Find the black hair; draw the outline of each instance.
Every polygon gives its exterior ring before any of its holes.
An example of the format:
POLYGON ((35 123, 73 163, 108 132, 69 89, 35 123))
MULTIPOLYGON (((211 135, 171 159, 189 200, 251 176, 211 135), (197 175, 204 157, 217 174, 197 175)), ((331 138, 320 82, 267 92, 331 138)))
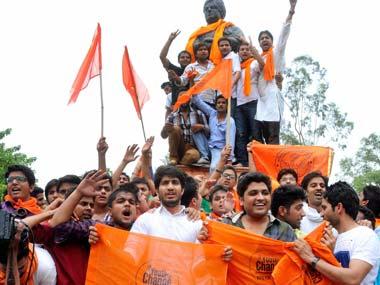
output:
MULTIPOLYGON (((88 174, 92 174, 91 175, 95 173, 98 170, 93 169, 95 170, 90 170, 85 172, 82 176, 82 181, 88 174)), ((111 186, 112 188, 112 178, 110 174, 106 173, 103 178, 104 179, 108 179, 111 186)))
POLYGON ((170 165, 164 165, 159 167, 158 167, 155 173, 154 182, 156 189, 158 189, 161 181, 164 176, 178 178, 180 182, 182 188, 184 188, 185 182, 185 174, 178 168, 174 166, 170 165))
POLYGON ((179 52, 178 55, 178 62, 180 57, 183 53, 184 53, 188 54, 191 59, 191 55, 190 52, 187 51, 187 50, 183 50, 179 52))
POLYGON ((171 88, 172 86, 173 85, 169 82, 165 82, 161 84, 161 89, 164 89, 165 87, 165 86, 169 85, 171 88))
POLYGON ((147 180, 143 177, 134 177, 132 181, 131 182, 131 183, 136 184, 144 184, 149 187, 147 180))
POLYGON ((258 37, 258 41, 260 41, 260 37, 264 34, 267 34, 271 39, 273 42, 273 37, 272 33, 267 30, 262 31, 260 32, 258 37))
POLYGON ((58 179, 53 179, 49 181, 46 185, 44 191, 46 200, 48 200, 48 196, 50 189, 57 186, 58 184, 58 179))
POLYGON ((318 177, 322 178, 327 188, 328 180, 328 178, 322 175, 322 173, 318 171, 314 171, 309 173, 303 178, 303 179, 301 183, 301 187, 306 191, 307 191, 307 188, 311 180, 317 177, 318 177))
POLYGON ((209 197, 209 201, 212 202, 213 199, 216 192, 221 191, 225 192, 226 193, 228 192, 228 188, 223 185, 218 184, 214 186, 213 186, 210 191, 209 197))
POLYGON ((359 208, 358 212, 361 212, 363 214, 364 218, 365 219, 370 221, 373 229, 377 228, 376 227, 376 218, 373 212, 368 208, 364 206, 359 206, 359 208))
POLYGON ((194 54, 196 54, 198 50, 202 47, 206 47, 209 52, 210 50, 210 49, 208 45, 204 42, 197 42, 199 43, 195 44, 193 50, 194 48, 194 54))
POLYGON ((28 182, 29 186, 31 186, 31 187, 35 185, 35 180, 36 182, 35 176, 32 170, 28 167, 24 165, 9 165, 5 174, 5 178, 6 180, 9 176, 11 172, 19 171, 23 173, 25 176, 28 182))
POLYGON ((112 204, 117 197, 119 193, 128 193, 132 194, 137 203, 139 202, 138 195, 138 191, 139 191, 137 187, 134 183, 126 183, 126 184, 119 186, 120 187, 110 194, 110 195, 107 202, 107 206, 110 208, 112 208, 112 204))
POLYGON ((189 176, 187 176, 186 175, 185 180, 184 192, 181 198, 181 205, 183 205, 188 208, 193 198, 198 199, 198 184, 193 177, 189 176))
POLYGON ((226 37, 222 36, 224 37, 219 38, 218 43, 218 47, 221 41, 225 41, 229 42, 229 43, 232 48, 232 44, 231 40, 227 37, 226 37))
POLYGON ((298 181, 298 175, 296 171, 294 169, 290 168, 285 168, 281 169, 278 173, 277 178, 278 183, 282 177, 283 176, 289 174, 291 174, 295 179, 297 183, 298 181))
POLYGON ((260 183, 264 183, 267 187, 270 192, 271 192, 272 188, 271 186, 271 182, 270 178, 266 175, 262 173, 258 172, 250 172, 242 177, 239 181, 237 187, 238 196, 243 197, 245 192, 247 189, 249 184, 253 182, 260 183))
POLYGON ((358 213, 359 207, 359 199, 357 194, 353 188, 347 183, 342 181, 339 181, 329 186, 326 192, 324 192, 324 197, 332 207, 334 209, 340 202, 345 210, 345 212, 355 221, 358 213))
POLYGON ((81 181, 80 177, 79 176, 70 174, 71 175, 66 175, 58 179, 57 187, 57 191, 58 191, 63 183, 69 183, 79 185, 81 181))
POLYGON ((33 189, 32 193, 31 191, 31 196, 34 197, 36 197, 38 194, 43 193, 44 193, 44 191, 41 187, 35 186, 33 189))
POLYGON ((298 186, 294 185, 286 185, 278 187, 272 194, 271 210, 272 214, 276 217, 277 217, 279 208, 280 206, 284 206, 288 211, 290 208, 293 204, 294 203, 299 200, 305 201, 306 199, 306 195, 304 190, 298 186))
POLYGON ((366 205, 367 209, 368 208, 372 211, 376 218, 380 218, 380 187, 375 185, 368 185, 363 188, 363 194, 364 200, 368 200, 368 202, 366 205))
POLYGON ((223 167, 222 174, 227 170, 232 170, 234 172, 235 180, 237 179, 237 173, 235 168, 231 165, 226 165, 223 167))

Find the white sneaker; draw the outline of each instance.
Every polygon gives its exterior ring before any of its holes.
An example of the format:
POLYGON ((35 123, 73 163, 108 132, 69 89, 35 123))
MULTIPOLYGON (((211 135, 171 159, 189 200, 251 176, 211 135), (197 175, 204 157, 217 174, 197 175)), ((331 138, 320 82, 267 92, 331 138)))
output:
POLYGON ((197 162, 197 164, 210 164, 210 163, 209 159, 205 157, 201 157, 197 162))

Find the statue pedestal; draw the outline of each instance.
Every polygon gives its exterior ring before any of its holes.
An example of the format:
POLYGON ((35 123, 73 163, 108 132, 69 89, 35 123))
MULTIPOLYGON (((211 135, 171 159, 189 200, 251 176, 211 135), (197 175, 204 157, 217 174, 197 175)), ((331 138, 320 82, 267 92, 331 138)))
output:
MULTIPOLYGON (((208 177, 209 175, 209 167, 201 166, 197 166, 193 165, 189 166, 185 165, 176 165, 177 167, 183 171, 188 175, 194 177, 192 176, 199 175, 203 175, 204 177, 208 177)), ((240 173, 249 171, 248 167, 235 167, 235 169, 239 178, 240 173)))

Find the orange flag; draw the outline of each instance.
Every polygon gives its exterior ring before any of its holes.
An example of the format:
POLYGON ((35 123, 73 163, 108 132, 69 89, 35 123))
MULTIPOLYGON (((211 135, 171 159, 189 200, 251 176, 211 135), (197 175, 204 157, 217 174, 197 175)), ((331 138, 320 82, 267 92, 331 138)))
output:
POLYGON ((147 89, 142 81, 138 75, 135 71, 129 57, 129 55, 127 47, 125 45, 125 49, 122 62, 122 68, 123 82, 126 89, 130 94, 137 113, 139 119, 141 120, 141 110, 143 106, 149 99, 149 94, 147 89))
POLYGON ((228 225, 214 221, 208 221, 209 237, 208 242, 229 245, 233 247, 233 257, 228 266, 227 280, 227 284, 231 285, 252 284, 257 284, 261 285, 274 284, 272 280, 271 274, 275 266, 285 253, 285 248, 294 244, 271 239, 260 235, 257 235, 243 229, 234 226, 228 225))
POLYGON ((101 52, 101 28, 99 23, 98 23, 96 31, 93 38, 92 43, 88 52, 82 64, 75 80, 72 86, 70 98, 68 104, 75 103, 79 95, 80 91, 87 87, 90 80, 94 77, 100 75, 102 67, 101 52))
MULTIPOLYGON (((308 266, 295 252, 290 249, 285 249, 286 255, 278 262, 273 271, 272 276, 275 284, 282 285, 332 285, 334 283, 317 271, 308 266)), ((323 223, 304 238, 311 247, 315 255, 335 266, 340 266, 340 263, 336 259, 331 250, 324 245, 320 243, 326 224, 323 223)))
POLYGON ((219 245, 212 245, 208 244, 204 245, 174 241, 130 232, 117 229, 100 224, 96 224, 100 238, 96 245, 91 247, 86 279, 86 285, 105 284, 126 284, 147 285, 160 284, 191 285, 196 284, 203 285, 210 284, 221 285, 226 284, 227 263, 222 261, 221 257, 224 247, 219 245))
POLYGON ((188 90, 178 98, 176 103, 173 107, 174 110, 176 110, 183 104, 187 103, 190 99, 193 94, 197 94, 204 90, 209 89, 216 89, 220 91, 227 100, 231 96, 232 82, 232 59, 227 59, 229 60, 224 60, 219 64, 212 70, 207 74, 196 84, 188 90))
POLYGON ((283 168, 292 168, 297 172, 300 183, 305 175, 312 171, 320 171, 325 176, 329 176, 332 168, 333 150, 328 147, 310 146, 288 145, 271 145, 261 144, 255 141, 252 145, 252 151, 253 159, 255 163, 257 171, 264 173, 273 178, 276 179, 278 172, 283 168))

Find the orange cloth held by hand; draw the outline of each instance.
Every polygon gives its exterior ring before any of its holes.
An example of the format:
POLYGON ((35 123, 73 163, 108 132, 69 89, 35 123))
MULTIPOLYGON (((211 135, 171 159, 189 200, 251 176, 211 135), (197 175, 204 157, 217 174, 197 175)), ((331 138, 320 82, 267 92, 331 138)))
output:
POLYGON ((245 73, 244 84, 244 94, 245 96, 249 96, 251 92, 251 71, 250 67, 251 63, 256 59, 251 58, 241 63, 241 69, 244 69, 245 73))
POLYGON ((22 201, 21 199, 16 200, 18 201, 13 200, 11 196, 10 195, 6 195, 4 198, 5 201, 11 202, 13 207, 16 209, 18 209, 23 208, 27 210, 31 213, 34 214, 38 214, 42 212, 41 208, 38 206, 37 201, 34 197, 29 197, 31 198, 26 201, 22 201))
MULTIPOLYGON (((289 248, 285 249, 286 255, 278 262, 274 269, 272 274, 275 284, 282 285, 328 285, 335 284, 320 273, 309 266, 299 257, 299 255, 289 248)), ((320 242, 326 225, 327 224, 323 223, 304 238, 311 247, 314 254, 329 263, 335 266, 340 266, 340 263, 336 259, 331 250, 320 242)))
POLYGON ((273 51, 273 47, 271 47, 268 51, 264 52, 260 55, 265 56, 266 56, 266 60, 263 72, 264 72, 264 78, 266 81, 270 81, 274 79, 275 75, 274 56, 273 51))

